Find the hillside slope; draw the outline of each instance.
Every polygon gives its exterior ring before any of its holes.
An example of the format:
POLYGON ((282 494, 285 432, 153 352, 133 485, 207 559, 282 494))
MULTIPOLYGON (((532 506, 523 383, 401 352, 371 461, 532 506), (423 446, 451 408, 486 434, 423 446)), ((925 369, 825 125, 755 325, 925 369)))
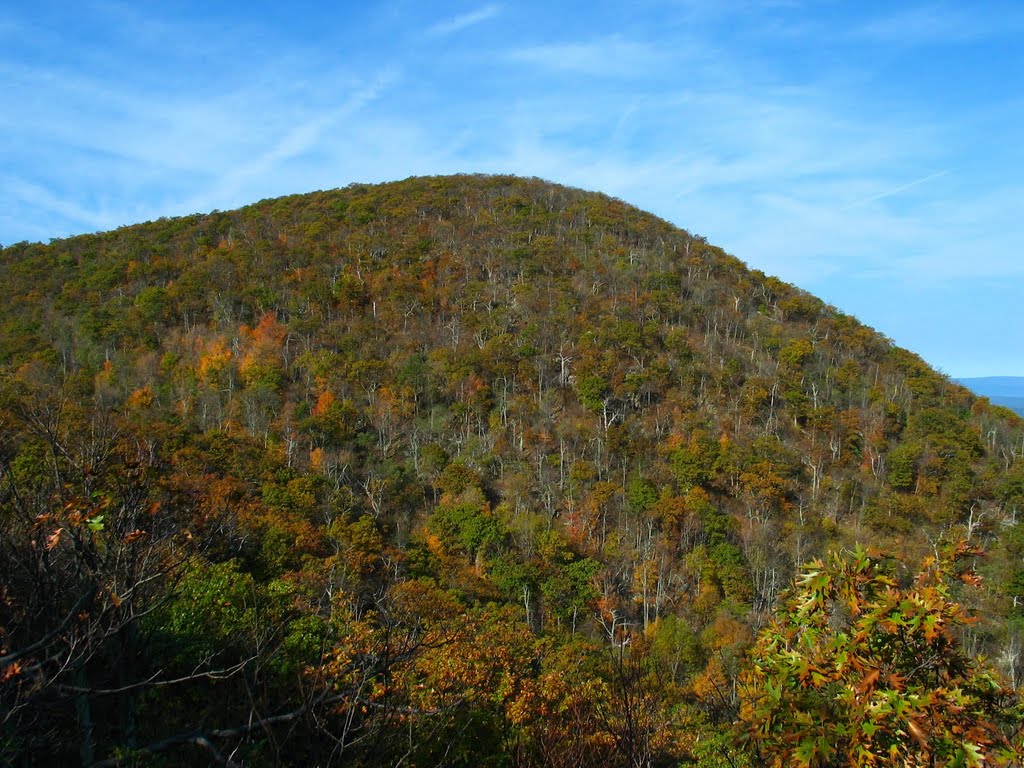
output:
POLYGON ((101 760, 120 750, 238 750, 272 762, 438 763, 479 743, 524 765, 645 754, 670 763, 698 753, 691 735, 736 713, 735 680, 741 654, 800 564, 837 545, 873 544, 912 562, 945 537, 966 536, 990 550, 988 587, 971 599, 990 619, 971 641, 1014 672, 1022 644, 1007 618, 1024 589, 1016 517, 1024 502, 1022 420, 975 397, 873 331, 803 291, 753 270, 709 243, 615 199, 524 178, 460 176, 411 180, 268 200, 236 211, 159 221, 50 243, 12 245, 0 253, 3 462, 3 646, 36 666, 5 681, 9 750, 101 760), (61 714, 46 728, 37 719, 43 706, 61 714), (640 662, 660 670, 653 689, 640 662))

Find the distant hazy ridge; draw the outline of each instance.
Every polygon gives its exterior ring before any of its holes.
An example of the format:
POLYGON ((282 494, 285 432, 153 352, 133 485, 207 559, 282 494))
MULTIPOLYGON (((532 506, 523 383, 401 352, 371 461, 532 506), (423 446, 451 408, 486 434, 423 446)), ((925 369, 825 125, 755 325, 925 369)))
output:
POLYGON ((998 376, 992 377, 961 378, 956 381, 979 395, 987 397, 992 403, 1009 408, 1024 417, 1024 377, 998 376))

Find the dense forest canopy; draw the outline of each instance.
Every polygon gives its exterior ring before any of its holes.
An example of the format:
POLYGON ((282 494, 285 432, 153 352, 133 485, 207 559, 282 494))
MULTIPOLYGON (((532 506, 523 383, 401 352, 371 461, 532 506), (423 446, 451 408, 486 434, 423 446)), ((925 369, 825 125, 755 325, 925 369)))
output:
POLYGON ((888 566, 892 588, 908 586, 918 562, 956 539, 968 542, 981 579, 943 594, 980 620, 947 623, 969 657, 984 652, 1012 690, 1020 683, 1024 658, 1024 460, 1024 425, 1019 417, 970 393, 850 316, 621 201, 532 179, 456 175, 320 192, 41 244, 16 243, 0 256, 0 694, 4 711, 0 754, 15 763, 174 764, 554 765, 744 765, 757 750, 720 726, 739 718, 751 646, 800 568, 834 549, 864 544, 897 556, 888 566))

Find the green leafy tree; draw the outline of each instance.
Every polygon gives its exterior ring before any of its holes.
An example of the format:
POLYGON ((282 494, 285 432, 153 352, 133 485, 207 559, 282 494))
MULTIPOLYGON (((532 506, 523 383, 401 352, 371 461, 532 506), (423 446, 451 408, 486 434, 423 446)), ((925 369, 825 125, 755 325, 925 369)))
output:
POLYGON ((541 586, 548 609, 559 624, 563 622, 575 633, 579 617, 585 614, 599 596, 594 585, 594 579, 600 568, 600 563, 588 557, 562 564, 541 586))
MULTIPOLYGON (((1021 753, 1006 736, 1023 723, 1020 703, 981 662, 971 657, 960 644, 957 632, 971 620, 953 597, 951 579, 957 559, 977 553, 962 546, 944 562, 928 557, 912 585, 904 589, 862 548, 808 564, 773 622, 762 632, 752 652, 742 716, 755 747, 768 765, 825 768, 833 766, 971 766, 1016 765, 1021 753)), ((974 584, 978 578, 968 570, 959 577, 974 584)))

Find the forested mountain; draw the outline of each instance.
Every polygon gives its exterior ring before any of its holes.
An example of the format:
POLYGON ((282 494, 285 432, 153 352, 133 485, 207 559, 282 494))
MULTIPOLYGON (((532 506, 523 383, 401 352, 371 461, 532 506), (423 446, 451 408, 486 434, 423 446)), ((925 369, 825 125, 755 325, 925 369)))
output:
POLYGON ((740 716, 747 651, 800 566, 834 548, 867 545, 898 557, 886 567, 894 585, 906 585, 919 560, 960 539, 986 552, 972 558, 984 581, 950 594, 982 618, 957 634, 971 654, 984 652, 1016 688, 1023 660, 1024 422, 974 395, 848 315, 621 201, 536 180, 458 175, 320 192, 41 244, 16 244, 0 254, 0 693, 5 713, 0 754, 13 763, 323 765, 742 765, 750 750, 723 726, 740 716))

